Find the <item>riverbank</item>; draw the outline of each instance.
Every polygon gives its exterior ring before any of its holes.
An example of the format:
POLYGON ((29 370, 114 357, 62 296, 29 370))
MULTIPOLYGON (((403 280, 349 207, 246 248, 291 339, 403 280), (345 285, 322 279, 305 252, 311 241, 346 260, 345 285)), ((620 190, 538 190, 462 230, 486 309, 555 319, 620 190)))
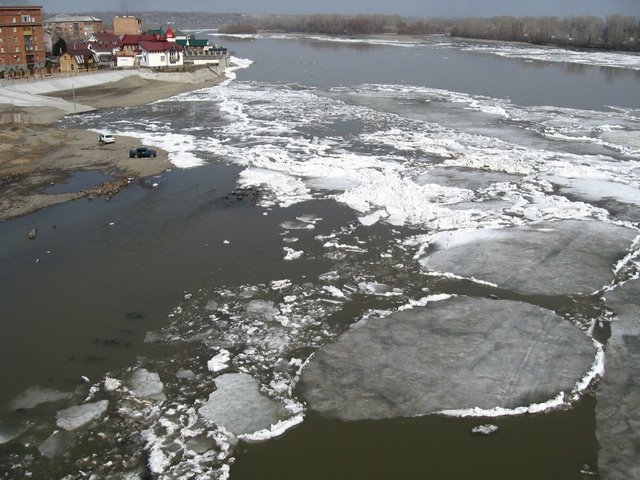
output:
POLYGON ((65 115, 103 109, 141 106, 182 93, 218 84, 226 79, 222 71, 204 68, 200 71, 177 74, 155 74, 151 72, 111 72, 60 78, 2 88, 0 96, 0 122, 3 127, 0 131, 0 185, 2 192, 0 199, 0 222, 50 206, 83 197, 93 198, 100 195, 110 198, 134 178, 150 176, 172 168, 166 152, 159 150, 156 158, 129 159, 129 148, 142 146, 139 139, 117 135, 115 144, 102 145, 97 142, 97 133, 89 131, 57 127, 52 124, 65 115), (96 171, 108 176, 112 180, 72 193, 46 193, 44 189, 69 179, 77 172, 96 171))

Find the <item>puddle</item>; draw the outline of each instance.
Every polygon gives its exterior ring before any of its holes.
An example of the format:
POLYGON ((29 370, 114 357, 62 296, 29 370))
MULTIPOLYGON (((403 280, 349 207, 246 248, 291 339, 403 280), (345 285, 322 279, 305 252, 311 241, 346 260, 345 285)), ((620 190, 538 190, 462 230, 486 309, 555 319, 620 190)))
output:
POLYGON ((104 174, 96 170, 92 170, 90 171, 80 171, 73 173, 71 177, 64 181, 50 186, 44 189, 44 193, 48 194, 71 193, 79 192, 99 185, 108 181, 113 180, 113 177, 104 174))

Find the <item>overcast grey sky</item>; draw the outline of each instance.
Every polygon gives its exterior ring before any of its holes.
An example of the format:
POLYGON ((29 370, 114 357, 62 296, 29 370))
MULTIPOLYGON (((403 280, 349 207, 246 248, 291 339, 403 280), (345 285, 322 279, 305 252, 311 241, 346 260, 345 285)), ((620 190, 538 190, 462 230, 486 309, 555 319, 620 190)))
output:
POLYGON ((288 14, 327 13, 355 14, 360 13, 380 13, 421 16, 482 16, 505 15, 532 15, 536 16, 551 15, 563 16, 572 15, 596 15, 601 16, 618 13, 629 15, 640 16, 640 0, 321 0, 179 0, 118 0, 106 2, 102 0, 45 0, 41 1, 31 0, 31 4, 42 5, 47 13, 63 12, 68 13, 111 10, 134 11, 138 10, 195 11, 210 11, 224 13, 265 13, 288 14))

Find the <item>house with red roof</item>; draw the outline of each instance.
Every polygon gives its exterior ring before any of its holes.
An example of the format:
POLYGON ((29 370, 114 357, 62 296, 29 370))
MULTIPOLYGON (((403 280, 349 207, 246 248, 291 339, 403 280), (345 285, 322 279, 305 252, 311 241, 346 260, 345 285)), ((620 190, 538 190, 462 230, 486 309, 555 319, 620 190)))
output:
POLYGON ((164 42, 165 38, 157 34, 125 34, 117 40, 115 47, 115 66, 121 68, 132 68, 140 64, 142 56, 142 51, 140 45, 141 42, 164 42))
POLYGON ((140 66, 152 68, 182 66, 184 63, 183 50, 181 46, 174 43, 176 42, 162 41, 139 41, 140 53, 140 66))
POLYGON ((120 38, 113 34, 105 32, 99 32, 88 36, 83 42, 85 47, 92 51, 97 63, 101 67, 111 67, 114 63, 114 56, 117 49, 116 46, 120 38))
POLYGON ((120 37, 112 33, 106 32, 98 32, 92 34, 85 38, 84 43, 102 43, 115 45, 118 41, 120 37))

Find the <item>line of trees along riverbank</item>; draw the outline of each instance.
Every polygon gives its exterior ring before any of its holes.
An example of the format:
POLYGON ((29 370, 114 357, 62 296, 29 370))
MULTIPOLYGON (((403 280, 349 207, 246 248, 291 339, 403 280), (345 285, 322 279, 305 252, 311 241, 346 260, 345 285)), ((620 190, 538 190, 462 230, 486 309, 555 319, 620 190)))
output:
MULTIPOLYGON (((405 19, 397 15, 366 15, 352 16, 317 14, 296 16, 257 16, 247 19, 247 24, 241 26, 246 34, 250 26, 256 29, 303 33, 319 33, 333 35, 350 35, 390 33, 413 35, 448 34, 457 37, 494 40, 527 42, 541 44, 636 51, 640 51, 640 17, 612 15, 602 18, 590 16, 573 16, 564 18, 552 17, 518 17, 504 16, 488 18, 448 19, 439 18, 405 19)), ((229 25, 219 28, 224 32, 233 34, 239 25, 229 25)))
POLYGON ((562 18, 552 17, 527 17, 523 18, 507 17, 497 17, 486 19, 467 19, 458 21, 453 24, 450 32, 452 36, 497 40, 514 41, 521 41, 533 43, 595 48, 601 48, 640 51, 640 18, 620 15, 611 15, 604 19, 591 16, 582 16, 562 18))

